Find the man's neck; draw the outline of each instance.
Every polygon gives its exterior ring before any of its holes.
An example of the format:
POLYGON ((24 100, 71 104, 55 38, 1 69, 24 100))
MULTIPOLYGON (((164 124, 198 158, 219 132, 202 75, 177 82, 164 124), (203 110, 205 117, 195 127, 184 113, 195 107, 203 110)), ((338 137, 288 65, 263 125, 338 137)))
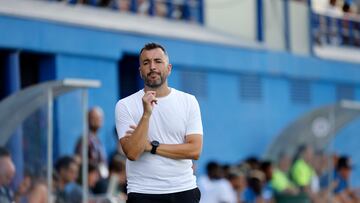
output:
POLYGON ((156 97, 164 97, 170 94, 171 90, 168 86, 167 83, 164 83, 163 85, 157 88, 153 88, 146 86, 145 85, 144 90, 145 92, 150 91, 156 91, 156 97))

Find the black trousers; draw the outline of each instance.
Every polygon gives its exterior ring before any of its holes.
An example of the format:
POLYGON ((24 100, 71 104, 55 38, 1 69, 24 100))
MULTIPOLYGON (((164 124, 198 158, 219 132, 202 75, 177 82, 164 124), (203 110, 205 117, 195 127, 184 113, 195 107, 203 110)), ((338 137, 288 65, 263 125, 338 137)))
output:
POLYGON ((151 194, 133 193, 129 193, 128 196, 127 203, 199 203, 201 195, 200 190, 197 188, 194 189, 181 192, 165 194, 151 194))

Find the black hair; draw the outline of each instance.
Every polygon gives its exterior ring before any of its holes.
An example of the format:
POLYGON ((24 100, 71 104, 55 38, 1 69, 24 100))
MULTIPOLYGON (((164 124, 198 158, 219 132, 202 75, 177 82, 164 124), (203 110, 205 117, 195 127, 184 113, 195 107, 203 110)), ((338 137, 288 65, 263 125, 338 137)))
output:
POLYGON ((144 50, 150 50, 154 49, 159 48, 163 51, 165 55, 168 55, 167 52, 163 46, 159 44, 154 42, 150 42, 150 43, 145 44, 143 48, 141 50, 139 54, 140 56, 141 54, 144 50))
POLYGON ((10 157, 10 152, 5 148, 4 147, 0 147, 0 158, 5 157, 10 157))
POLYGON ((69 167, 72 163, 76 163, 75 159, 73 157, 69 156, 66 156, 62 157, 56 162, 55 167, 56 170, 59 174, 61 169, 68 169, 69 167))

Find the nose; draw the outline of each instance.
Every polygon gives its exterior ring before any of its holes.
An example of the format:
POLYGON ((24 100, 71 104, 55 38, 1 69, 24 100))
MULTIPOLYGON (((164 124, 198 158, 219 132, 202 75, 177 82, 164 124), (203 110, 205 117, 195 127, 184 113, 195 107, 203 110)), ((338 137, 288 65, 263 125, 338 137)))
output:
POLYGON ((150 65, 150 70, 153 71, 156 69, 155 64, 155 62, 151 62, 150 65))

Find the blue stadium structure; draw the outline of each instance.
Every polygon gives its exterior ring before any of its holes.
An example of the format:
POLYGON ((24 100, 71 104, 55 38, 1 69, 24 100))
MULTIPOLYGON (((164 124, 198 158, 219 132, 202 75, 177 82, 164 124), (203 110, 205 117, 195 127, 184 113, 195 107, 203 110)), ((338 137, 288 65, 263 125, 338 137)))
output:
MULTIPOLYGON (((200 103, 203 118, 204 132, 204 146, 201 158, 197 163, 199 167, 199 173, 203 173, 205 163, 210 160, 217 160, 226 163, 235 163, 250 155, 263 156, 275 139, 292 123, 309 112, 327 105, 332 105, 344 99, 360 101, 360 63, 320 58, 313 55, 297 55, 284 51, 277 51, 267 48, 262 42, 248 42, 207 28, 199 24, 115 12, 87 6, 71 6, 56 2, 40 1, 2 0, 0 4, 0 53, 1 75, 0 99, 21 88, 46 81, 68 78, 97 79, 103 84, 100 88, 89 90, 89 106, 102 106, 105 114, 104 126, 101 130, 101 138, 109 154, 115 149, 116 143, 114 136, 114 106, 119 99, 136 91, 143 86, 138 73, 138 51, 147 42, 159 42, 167 48, 173 68, 169 83, 173 87, 194 94, 200 103)), ((81 101, 79 91, 61 97, 56 100, 54 108, 54 158, 66 154, 72 154, 81 131, 81 101)), ((331 142, 331 148, 340 154, 345 153, 351 155, 356 165, 360 163, 359 143, 360 119, 357 118, 343 126, 331 142)), ((360 171, 356 169, 356 174, 355 184, 360 185, 360 171)), ((328 145, 322 147, 328 149, 328 145)))

